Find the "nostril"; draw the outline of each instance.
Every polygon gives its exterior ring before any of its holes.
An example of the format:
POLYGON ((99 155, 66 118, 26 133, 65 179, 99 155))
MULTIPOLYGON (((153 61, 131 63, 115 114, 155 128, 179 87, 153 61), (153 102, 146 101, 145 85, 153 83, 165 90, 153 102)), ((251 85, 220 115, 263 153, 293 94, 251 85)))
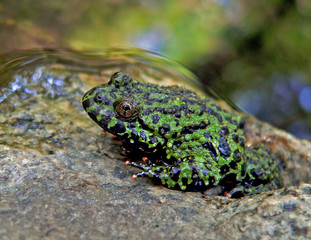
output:
POLYGON ((98 103, 102 103, 104 99, 102 95, 97 94, 94 99, 94 101, 98 103))

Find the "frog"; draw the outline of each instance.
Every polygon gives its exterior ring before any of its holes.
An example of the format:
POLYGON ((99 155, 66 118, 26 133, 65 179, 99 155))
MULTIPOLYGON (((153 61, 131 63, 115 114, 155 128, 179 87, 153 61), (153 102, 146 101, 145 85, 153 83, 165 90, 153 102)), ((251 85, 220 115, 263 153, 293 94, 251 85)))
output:
POLYGON ((125 161, 125 164, 140 169, 139 173, 132 175, 133 180, 139 177, 149 177, 156 183, 171 189, 175 189, 183 191, 198 191, 235 198, 257 194, 265 191, 277 189, 281 186, 280 170, 269 149, 262 144, 252 145, 246 144, 246 139, 244 131, 245 117, 221 107, 212 99, 198 94, 194 91, 180 86, 163 86, 153 83, 135 80, 128 73, 116 72, 111 76, 109 81, 86 92, 82 99, 82 105, 89 117, 94 121, 106 132, 113 134, 122 144, 125 151, 133 159, 125 161))

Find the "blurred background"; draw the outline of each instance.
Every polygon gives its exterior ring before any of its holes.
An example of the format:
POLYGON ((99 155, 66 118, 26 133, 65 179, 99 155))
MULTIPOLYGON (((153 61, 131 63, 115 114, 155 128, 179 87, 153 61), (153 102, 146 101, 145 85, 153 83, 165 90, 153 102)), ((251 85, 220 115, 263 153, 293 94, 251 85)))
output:
POLYGON ((197 75, 203 83, 223 98, 231 100, 243 110, 262 120, 267 121, 294 134, 298 137, 311 139, 311 0, 183 0, 175 1, 153 0, 138 0, 134 1, 116 0, 0 0, 0 55, 14 52, 20 50, 45 47, 54 48, 68 48, 80 51, 90 50, 100 51, 104 48, 133 46, 161 53, 182 63, 197 75))

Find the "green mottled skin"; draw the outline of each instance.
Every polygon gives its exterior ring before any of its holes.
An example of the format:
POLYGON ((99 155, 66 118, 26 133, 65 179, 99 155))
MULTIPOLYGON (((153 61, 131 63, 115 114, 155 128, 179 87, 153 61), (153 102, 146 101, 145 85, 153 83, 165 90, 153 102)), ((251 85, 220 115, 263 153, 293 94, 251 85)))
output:
POLYGON ((200 97, 192 91, 176 86, 165 87, 149 83, 132 80, 129 75, 121 73, 115 73, 108 83, 89 90, 83 97, 83 107, 92 119, 101 127, 121 139, 126 150, 134 157, 145 156, 144 161, 130 162, 126 164, 143 169, 135 176, 147 176, 170 188, 192 191, 202 191, 214 189, 215 193, 235 197, 245 196, 280 187, 278 169, 275 162, 271 157, 268 151, 263 147, 252 148, 245 146, 245 137, 242 129, 244 120, 238 115, 233 115, 207 99, 200 97))

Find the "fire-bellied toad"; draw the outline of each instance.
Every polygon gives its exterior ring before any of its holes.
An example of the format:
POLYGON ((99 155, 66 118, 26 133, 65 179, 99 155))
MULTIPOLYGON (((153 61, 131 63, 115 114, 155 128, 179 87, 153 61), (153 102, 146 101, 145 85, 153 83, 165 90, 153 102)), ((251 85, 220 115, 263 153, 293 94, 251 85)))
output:
POLYGON ((139 152, 144 156, 143 161, 126 162, 126 164, 142 169, 143 171, 132 177, 147 176, 170 188, 192 191, 203 191, 209 189, 217 189, 216 193, 234 197, 245 196, 280 187, 279 172, 276 162, 272 159, 269 153, 263 146, 249 147, 245 146, 245 137, 243 131, 243 117, 232 114, 218 106, 208 99, 199 96, 194 92, 178 86, 172 86, 166 87, 134 80, 127 74, 117 72, 111 78, 109 82, 88 91, 83 98, 83 107, 91 118, 103 129, 113 134, 122 141, 126 150, 137 157, 139 152))

